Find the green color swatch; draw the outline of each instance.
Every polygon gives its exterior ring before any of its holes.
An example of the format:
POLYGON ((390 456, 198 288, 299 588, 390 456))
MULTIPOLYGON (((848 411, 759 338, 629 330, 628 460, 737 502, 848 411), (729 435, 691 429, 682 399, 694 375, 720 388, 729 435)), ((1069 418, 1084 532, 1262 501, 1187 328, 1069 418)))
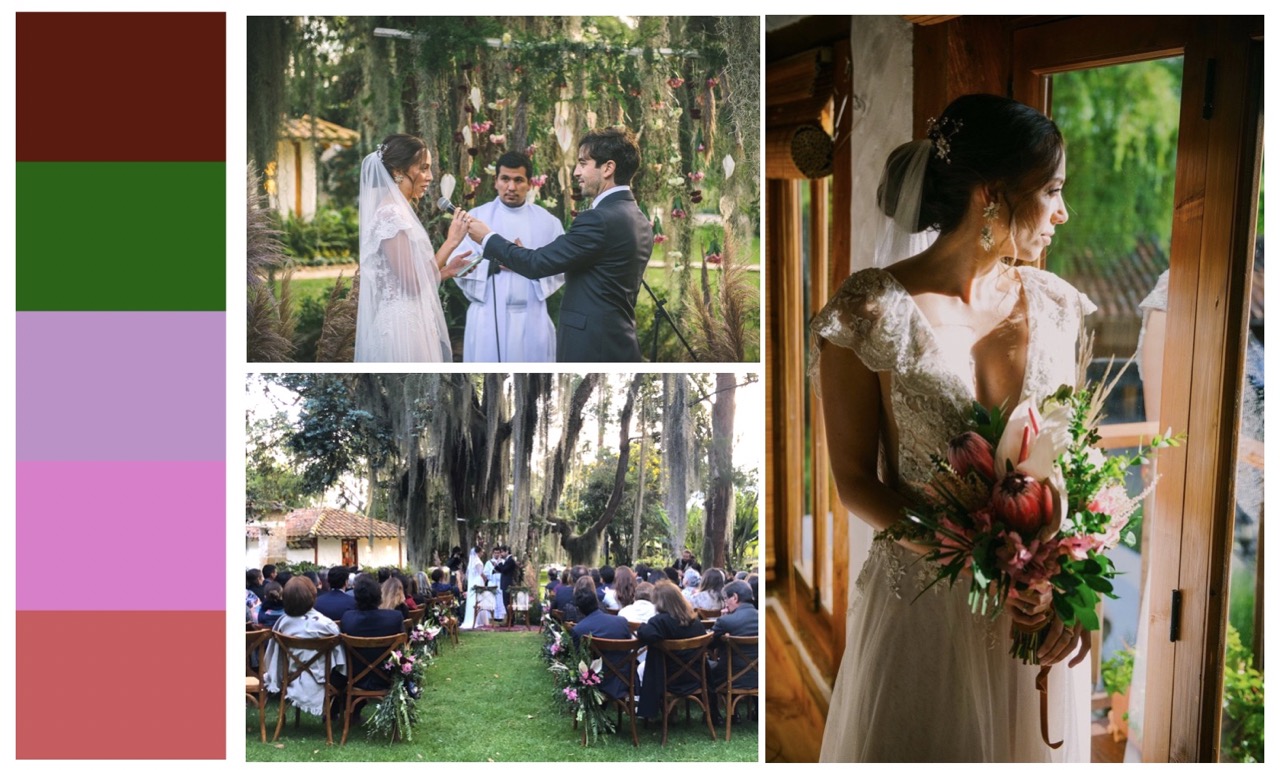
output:
POLYGON ((218 162, 18 162, 16 173, 17 206, 16 303, 18 311, 87 310, 225 310, 225 163, 218 162))

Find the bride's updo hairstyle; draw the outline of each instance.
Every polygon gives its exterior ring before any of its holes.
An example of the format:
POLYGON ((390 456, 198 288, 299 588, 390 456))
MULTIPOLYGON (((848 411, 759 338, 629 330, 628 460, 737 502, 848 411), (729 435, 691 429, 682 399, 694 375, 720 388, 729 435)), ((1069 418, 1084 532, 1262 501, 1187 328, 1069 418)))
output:
MULTIPOLYGON (((944 234, 956 229, 968 211, 973 188, 989 184, 1002 194, 1012 211, 1001 215, 1016 221, 1024 204, 1054 177, 1063 154, 1064 140, 1056 124, 1040 112, 1012 99, 988 94, 972 94, 955 98, 931 127, 929 140, 932 145, 924 174, 919 213, 914 232, 935 229, 944 234)), ((892 218, 916 142, 901 145, 890 154, 877 194, 878 205, 884 213, 892 218)))
POLYGON ((398 133, 385 137, 379 149, 381 162, 393 179, 397 173, 404 173, 411 167, 419 156, 426 148, 425 142, 420 138, 407 134, 398 133))

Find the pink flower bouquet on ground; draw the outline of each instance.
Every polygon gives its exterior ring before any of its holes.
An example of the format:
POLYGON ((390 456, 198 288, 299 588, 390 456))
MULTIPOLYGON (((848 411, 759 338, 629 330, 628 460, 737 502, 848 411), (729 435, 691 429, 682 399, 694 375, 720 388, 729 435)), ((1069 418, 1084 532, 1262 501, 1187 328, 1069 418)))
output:
MULTIPOLYGON (((1145 462, 1148 454, 1159 448, 1178 445, 1181 438, 1166 432, 1130 456, 1106 456, 1098 447, 1101 406, 1123 370, 1114 378, 1074 389, 1065 385, 1038 405, 1024 400, 1008 413, 974 404, 972 429, 953 438, 942 455, 933 455, 934 472, 922 505, 907 511, 906 521, 882 531, 878 538, 904 539, 933 546, 923 558, 938 563, 938 574, 931 586, 946 579, 952 587, 969 571, 968 600, 973 612, 997 616, 1013 593, 1052 595, 1052 610, 1066 627, 1100 628, 1096 608, 1100 595, 1113 597, 1114 564, 1106 552, 1121 542, 1133 545, 1138 505, 1154 485, 1131 497, 1124 486, 1128 467, 1145 462)), ((1011 655, 1030 664, 1038 664, 1037 651, 1047 632, 1047 622, 1035 628, 1014 627, 1011 655)))

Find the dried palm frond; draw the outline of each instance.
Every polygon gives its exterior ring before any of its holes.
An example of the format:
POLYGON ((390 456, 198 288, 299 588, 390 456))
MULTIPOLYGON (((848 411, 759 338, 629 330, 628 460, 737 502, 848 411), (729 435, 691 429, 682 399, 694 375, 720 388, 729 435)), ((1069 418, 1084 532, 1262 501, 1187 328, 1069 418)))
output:
POLYGON ((281 281, 279 299, 272 290, 271 275, 278 270, 286 270, 291 262, 284 251, 279 232, 273 228, 269 213, 261 207, 260 182, 254 166, 251 162, 247 168, 246 210, 247 232, 247 318, 246 331, 247 357, 249 361, 282 362, 291 361, 294 345, 292 341, 294 324, 292 296, 290 289, 290 273, 286 272, 281 281))
POLYGON ((290 260, 284 251, 281 233, 273 227, 269 211, 262 206, 261 181, 254 164, 250 162, 247 167, 247 187, 246 191, 247 211, 247 282, 249 286, 255 286, 268 279, 270 274, 287 266, 290 260))
POLYGON ((349 292, 343 294, 344 287, 343 274, 339 275, 326 301, 324 321, 316 350, 316 360, 331 362, 350 362, 354 360, 354 345, 356 333, 357 304, 359 289, 359 275, 358 270, 353 277, 349 292))
POLYGON ((746 323, 751 311, 753 291, 749 284, 746 268, 734 260, 731 239, 726 233, 726 242, 722 253, 721 274, 718 291, 713 298, 704 287, 704 302, 697 307, 694 346, 702 360, 718 362, 739 362, 745 360, 747 341, 746 323))
POLYGON ((290 337, 280 333, 278 309, 278 303, 268 283, 261 283, 248 288, 247 351, 249 361, 262 362, 284 362, 291 361, 293 346, 290 337))

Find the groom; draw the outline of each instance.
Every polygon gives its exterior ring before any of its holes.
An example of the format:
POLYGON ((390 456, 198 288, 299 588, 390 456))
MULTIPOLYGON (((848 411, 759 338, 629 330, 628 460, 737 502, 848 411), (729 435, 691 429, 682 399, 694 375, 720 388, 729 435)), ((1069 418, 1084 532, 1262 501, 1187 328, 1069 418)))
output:
POLYGON ((579 143, 577 164, 574 175, 584 195, 593 198, 592 207, 577 216, 568 232, 540 249, 518 247, 475 218, 470 219, 469 236, 482 245, 484 256, 532 280, 564 272, 566 281, 557 330, 557 360, 561 362, 641 362, 636 332, 635 308, 641 280, 653 247, 653 228, 636 203, 628 185, 640 164, 639 147, 630 132, 619 127, 589 131, 579 143))

